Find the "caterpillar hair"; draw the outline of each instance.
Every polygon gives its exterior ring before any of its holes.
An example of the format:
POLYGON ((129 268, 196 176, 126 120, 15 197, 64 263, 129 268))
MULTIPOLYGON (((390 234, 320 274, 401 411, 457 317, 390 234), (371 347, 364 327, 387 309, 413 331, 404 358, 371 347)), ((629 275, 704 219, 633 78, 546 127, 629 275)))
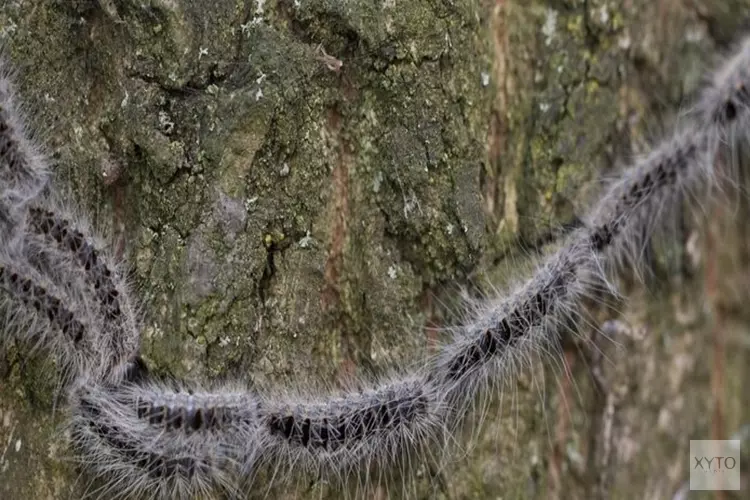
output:
MULTIPOLYGON (((138 355, 139 345, 139 327, 137 314, 130 300, 128 287, 123 277, 124 273, 107 253, 105 246, 92 236, 80 218, 60 215, 64 212, 47 199, 38 199, 28 203, 28 207, 17 215, 19 222, 15 230, 16 235, 4 244, 4 260, 12 274, 27 284, 45 282, 34 289, 38 292, 50 291, 53 286, 60 293, 54 299, 64 305, 67 312, 81 319, 76 325, 89 325, 86 329, 87 345, 93 346, 91 353, 99 353, 98 361, 93 365, 94 358, 88 358, 85 370, 80 356, 75 355, 75 346, 82 345, 79 340, 73 344, 49 334, 45 335, 33 328, 26 331, 15 325, 6 329, 6 333, 12 331, 23 333, 21 340, 30 342, 37 348, 42 348, 52 353, 74 377, 85 371, 90 375, 95 372, 120 381, 138 355), (61 349, 61 340, 67 348, 61 349)), ((25 303, 25 299, 20 301, 6 301, 6 308, 10 314, 12 303, 25 308, 35 303, 25 303)))
MULTIPOLYGON (((92 306, 84 303, 90 295, 99 303, 100 313, 75 323, 76 327, 87 323, 88 344, 97 346, 102 359, 95 370, 92 365, 86 369, 117 378, 123 376, 138 355, 139 331, 137 313, 129 297, 129 291, 118 263, 106 250, 106 245, 85 222, 83 218, 63 209, 63 204, 41 193, 48 184, 49 173, 46 162, 38 147, 30 138, 5 65, 0 64, 0 236, 7 263, 10 276, 17 276, 24 284, 36 283, 34 293, 50 292, 53 286, 64 295, 54 297, 53 303, 67 304, 64 315, 89 311, 92 306), (41 275, 26 274, 33 266, 41 275), (85 277, 84 283, 77 277, 81 274, 85 277), (83 286, 90 287, 88 291, 79 290, 83 286)), ((75 356, 70 343, 48 334, 43 336, 37 328, 29 328, 23 339, 56 355, 66 369, 80 374, 81 363, 73 362, 81 356, 75 356)), ((11 313, 13 304, 25 307, 39 305, 33 300, 28 304, 22 301, 5 301, 9 318, 27 317, 11 313)), ((21 331, 18 325, 9 325, 4 332, 21 331)), ((51 322, 63 321, 55 313, 49 312, 51 322)), ((74 326, 65 324, 66 330, 74 326)))
POLYGON ((716 146, 710 135, 698 128, 689 126, 658 146, 655 150, 631 168, 624 171, 606 192, 586 218, 586 225, 593 250, 599 254, 603 263, 613 269, 631 269, 637 272, 643 261, 642 253, 654 234, 658 234, 674 223, 676 212, 681 209, 683 200, 690 195, 697 199, 714 184, 713 162, 716 146))
POLYGON ((69 282, 83 278, 81 286, 86 288, 85 295, 89 296, 99 310, 100 329, 95 332, 97 342, 110 359, 107 364, 113 368, 110 374, 116 380, 120 380, 128 366, 139 355, 140 327, 137 309, 131 300, 129 287, 124 277, 126 273, 117 259, 112 256, 102 238, 95 236, 96 232, 80 217, 75 216, 73 211, 63 209, 60 203, 47 198, 42 200, 36 200, 28 206, 27 224, 24 230, 24 239, 45 251, 52 264, 48 267, 57 271, 48 273, 58 282, 69 282))
POLYGON ((33 140, 25 123, 20 103, 16 100, 13 85, 10 80, 10 72, 0 59, 0 231, 0 239, 10 238, 9 231, 18 225, 19 211, 30 200, 36 197, 46 185, 49 175, 49 171, 46 160, 39 147, 33 140))
POLYGON ((151 382, 135 385, 128 383, 112 386, 86 380, 74 389, 70 434, 84 466, 105 482, 97 496, 115 498, 146 495, 155 498, 188 498, 220 489, 235 496, 242 471, 251 469, 257 453, 263 450, 258 445, 258 401, 247 391, 235 386, 225 386, 213 393, 182 387, 173 388, 151 382))
POLYGON ((509 289, 504 296, 478 305, 434 356, 411 369, 375 382, 358 381, 351 390, 332 391, 317 397, 301 397, 288 390, 255 391, 236 383, 209 388, 180 382, 162 383, 151 377, 139 355, 140 324, 119 260, 108 253, 104 240, 74 212, 40 192, 47 176, 41 156, 23 135, 6 79, 0 82, 2 179, 0 214, 12 227, 0 245, 0 287, 9 305, 8 324, 24 338, 46 348, 72 367, 76 377, 68 392, 71 415, 69 435, 84 470, 100 482, 92 494, 104 497, 192 498, 217 492, 241 497, 259 489, 258 483, 265 479, 269 485, 312 477, 345 484, 348 480, 379 481, 392 470, 406 471, 437 448, 446 446, 480 394, 492 394, 494 386, 511 382, 519 364, 534 354, 556 351, 563 335, 582 331, 589 324, 588 301, 618 293, 617 273, 641 271, 644 250, 656 236, 667 233, 689 198, 702 200, 718 182, 716 157, 735 140, 728 129, 745 130, 750 106, 750 39, 717 72, 685 123, 647 155, 623 170, 576 226, 542 258, 529 277, 509 289))
POLYGON ((61 289, 43 276, 22 257, 18 248, 2 248, 0 252, 0 288, 5 322, 3 326, 3 339, 14 333, 21 341, 36 347, 44 348, 53 353, 66 371, 78 375, 80 367, 94 354, 90 333, 91 325, 85 321, 89 314, 73 304, 85 307, 85 301, 70 299, 76 292, 71 289, 61 289))
POLYGON ((715 149, 722 164, 721 168, 714 169, 713 173, 716 177, 725 181, 722 187, 737 188, 739 184, 742 172, 736 154, 740 146, 749 139, 748 128, 750 121, 750 39, 744 39, 733 54, 712 74, 695 107, 691 114, 699 126, 708 136, 709 140, 717 143, 715 149))
POLYGON ((696 107, 696 114, 707 130, 721 136, 725 136, 728 128, 736 125, 743 128, 747 125, 748 115, 748 108, 750 108, 750 39, 745 39, 731 57, 715 72, 701 95, 696 107))
POLYGON ((579 308, 582 298, 601 286, 604 279, 584 230, 577 230, 568 237, 568 243, 545 259, 532 277, 515 288, 506 298, 479 308, 472 318, 458 330, 452 342, 443 347, 430 376, 447 392, 451 406, 459 410, 470 407, 469 402, 480 392, 513 373, 518 362, 533 353, 553 348, 560 332, 578 323, 581 318, 579 308))
POLYGON ((262 465, 269 465, 274 475, 284 478, 324 477, 342 486, 346 479, 353 476, 361 478, 366 484, 367 478, 383 477, 393 470, 406 471, 415 464, 432 448, 440 443, 450 411, 440 386, 423 374, 398 376, 369 386, 364 384, 359 389, 314 399, 289 395, 263 397, 259 410, 261 442, 265 449, 262 465))

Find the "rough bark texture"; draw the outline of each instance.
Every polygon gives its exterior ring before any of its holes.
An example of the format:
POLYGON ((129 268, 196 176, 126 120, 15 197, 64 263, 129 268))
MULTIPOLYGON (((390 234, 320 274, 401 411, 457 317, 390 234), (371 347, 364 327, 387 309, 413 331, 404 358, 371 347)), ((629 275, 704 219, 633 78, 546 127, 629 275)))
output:
MULTIPOLYGON (((128 254, 146 315, 145 356, 158 373, 190 378, 245 377, 255 385, 333 385, 343 376, 385 371, 394 364, 421 359, 434 337, 426 327, 450 323, 459 285, 488 282, 500 287, 522 265, 528 245, 581 213, 604 176, 662 134, 715 59, 738 35, 750 12, 748 0, 496 0, 247 0, 18 0, 0 2, 0 37, 19 74, 19 88, 45 134, 61 183, 118 236, 117 247, 128 254)), ((462 439, 470 448, 439 470, 426 464, 411 495, 444 498, 672 497, 686 481, 689 440, 731 434, 748 424, 750 337, 747 297, 747 234, 728 224, 724 232, 703 232, 677 249, 678 256, 647 293, 637 284, 625 312, 600 311, 602 321, 616 318, 627 324, 609 341, 571 345, 565 356, 568 369, 538 366, 506 386, 503 401, 493 403, 481 429, 462 439), (709 381, 717 369, 726 375, 718 392, 709 381), (712 355, 716 340, 725 339, 727 355, 712 355)), ((50 362, 13 348, 2 355, 0 379, 0 498, 74 498, 82 493, 78 473, 60 429, 64 412, 55 406, 58 376, 50 362)), ((334 494, 315 484, 308 490, 290 488, 282 493, 312 498, 334 494)))

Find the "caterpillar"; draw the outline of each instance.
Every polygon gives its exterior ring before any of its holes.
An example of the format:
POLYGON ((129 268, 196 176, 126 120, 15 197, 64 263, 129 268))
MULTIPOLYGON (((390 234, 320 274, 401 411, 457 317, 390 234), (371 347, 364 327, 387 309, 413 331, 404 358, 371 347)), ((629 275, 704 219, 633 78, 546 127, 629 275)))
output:
POLYGON ((0 76, 0 158, 2 158, 2 168, 0 172, 0 181, 3 185, 2 198, 0 202, 0 221, 5 238, 10 238, 10 232, 18 226, 19 211, 32 199, 36 197, 45 186, 49 176, 49 169, 42 151, 27 130, 21 104, 16 100, 11 79, 11 73, 4 64, 0 76))
POLYGON ((508 290, 506 295, 479 305, 434 356, 408 369, 374 381, 359 380, 350 388, 315 397, 292 396, 290 391, 262 391, 230 383, 204 387, 192 382, 160 380, 151 375, 139 352, 141 321, 124 274, 124 264, 108 252, 102 238, 74 211, 61 208, 39 147, 28 137, 9 81, 0 79, 0 282, 6 321, 1 340, 8 343, 12 335, 49 353, 68 374, 69 436, 83 468, 100 483, 95 492, 103 497, 189 498, 217 494, 241 497, 267 484, 303 477, 321 477, 344 483, 356 478, 376 481, 393 468, 406 471, 421 456, 446 445, 476 399, 514 376, 517 364, 537 352, 554 351, 564 335, 580 330, 587 321, 586 302, 604 293, 617 294, 616 273, 638 271, 645 247, 672 222, 688 197, 703 199, 720 183, 716 158, 733 148, 746 127, 750 102, 750 42, 746 42, 717 72, 682 125, 642 159, 625 169, 574 228, 540 262, 530 277, 508 290))

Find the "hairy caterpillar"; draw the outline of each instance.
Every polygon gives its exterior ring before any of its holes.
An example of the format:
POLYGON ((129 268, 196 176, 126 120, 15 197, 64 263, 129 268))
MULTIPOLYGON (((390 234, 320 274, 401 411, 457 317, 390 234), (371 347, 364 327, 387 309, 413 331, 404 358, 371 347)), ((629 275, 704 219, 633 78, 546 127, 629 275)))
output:
MULTIPOLYGON (((561 331, 581 324, 581 301, 604 287, 610 288, 608 269, 638 265, 641 249, 687 193, 701 192, 713 183, 712 165, 729 127, 742 126, 747 100, 743 75, 747 56, 745 48, 730 64, 728 74, 717 80, 715 93, 707 92, 695 122, 655 149, 653 153, 623 174, 621 180, 608 190, 585 220, 584 227, 573 232, 556 252, 546 258, 531 278, 512 291, 505 300, 481 309, 421 372, 398 375, 395 379, 354 391, 310 401, 291 400, 224 387, 214 392, 172 388, 142 380, 131 383, 122 379, 131 377, 125 369, 113 375, 99 371, 100 362, 88 356, 76 363, 76 382, 71 392, 73 440, 83 452, 84 465, 107 481, 102 493, 120 495, 194 496, 218 487, 239 495, 262 462, 334 477, 361 474, 368 466, 387 467, 412 451, 441 440, 447 422, 458 418, 478 392, 507 374, 515 359, 556 340, 561 331)), ((9 253, 8 264, 20 268, 24 282, 6 280, 4 290, 10 298, 26 305, 40 294, 35 287, 61 289, 58 300, 67 304, 82 300, 101 306, 80 314, 101 320, 89 337, 104 342, 106 357, 121 357, 126 366, 139 364, 133 352, 118 353, 105 343, 133 331, 123 327, 115 304, 128 290, 108 281, 116 265, 97 266, 92 238, 54 210, 31 208, 23 217, 15 216, 26 204, 15 203, 12 217, 26 219, 21 253, 9 253), (84 279, 68 283, 71 274, 36 277, 44 268, 66 266, 85 269, 84 279), (54 265, 35 263, 26 248, 47 244, 54 265)), ((63 333, 73 311, 51 319, 63 333)), ((73 338, 74 345, 86 335, 76 333, 73 338)), ((16 199, 9 188, 6 198, 16 199)))
POLYGON ((47 164, 40 150, 27 131, 20 105, 15 98, 14 91, 6 67, 0 68, 0 158, 2 162, 0 169, 0 181, 3 187, 0 202, 0 221, 5 239, 10 236, 9 232, 17 225, 18 211, 24 207, 27 202, 37 196, 45 186, 49 175, 47 164))
POLYGON ((114 371, 115 380, 137 356, 139 345, 139 332, 140 326, 137 312, 130 301, 123 271, 116 260, 111 256, 100 238, 93 236, 93 231, 78 217, 60 208, 61 204, 45 199, 42 204, 32 204, 27 211, 28 234, 25 241, 26 245, 34 245, 44 249, 54 268, 61 269, 58 281, 81 279, 93 303, 88 308, 99 310, 93 314, 102 319, 96 332, 97 343, 106 355, 99 366, 106 371, 114 371), (64 274, 67 267, 69 275, 64 274))

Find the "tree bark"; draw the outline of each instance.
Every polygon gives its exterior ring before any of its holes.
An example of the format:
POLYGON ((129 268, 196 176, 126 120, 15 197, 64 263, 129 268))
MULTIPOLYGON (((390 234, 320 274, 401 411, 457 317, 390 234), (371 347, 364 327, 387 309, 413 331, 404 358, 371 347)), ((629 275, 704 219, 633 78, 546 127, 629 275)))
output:
MULTIPOLYGON (((382 374, 431 354, 443 328, 460 320, 460 289, 499 287, 530 273, 530 248, 575 220, 595 197, 602 180, 670 131, 675 117, 750 17, 750 1, 460 0, 183 0, 21 0, 0 3, 0 35, 18 76, 19 87, 55 163, 57 181, 102 225, 112 228, 114 247, 128 257, 135 289, 144 307, 143 355, 158 374, 193 379, 241 378, 258 387, 296 387, 315 392, 356 375, 382 374)), ((565 346, 564 363, 536 365, 499 386, 504 396, 491 401, 483 423, 458 439, 469 448, 438 468, 427 462, 413 489, 392 484, 383 494, 449 498, 671 498, 686 483, 689 440, 727 437, 748 423, 748 314, 742 308, 747 289, 746 234, 714 217, 711 231, 696 231, 692 223, 667 250, 663 276, 645 286, 634 283, 628 303, 596 312, 611 340, 585 330, 565 346)), ((0 361, 0 498, 68 498, 83 492, 63 431, 65 407, 54 366, 44 357, 11 347, 0 361)), ((307 488, 280 488, 277 494, 304 498, 337 497, 323 483, 307 488)))

